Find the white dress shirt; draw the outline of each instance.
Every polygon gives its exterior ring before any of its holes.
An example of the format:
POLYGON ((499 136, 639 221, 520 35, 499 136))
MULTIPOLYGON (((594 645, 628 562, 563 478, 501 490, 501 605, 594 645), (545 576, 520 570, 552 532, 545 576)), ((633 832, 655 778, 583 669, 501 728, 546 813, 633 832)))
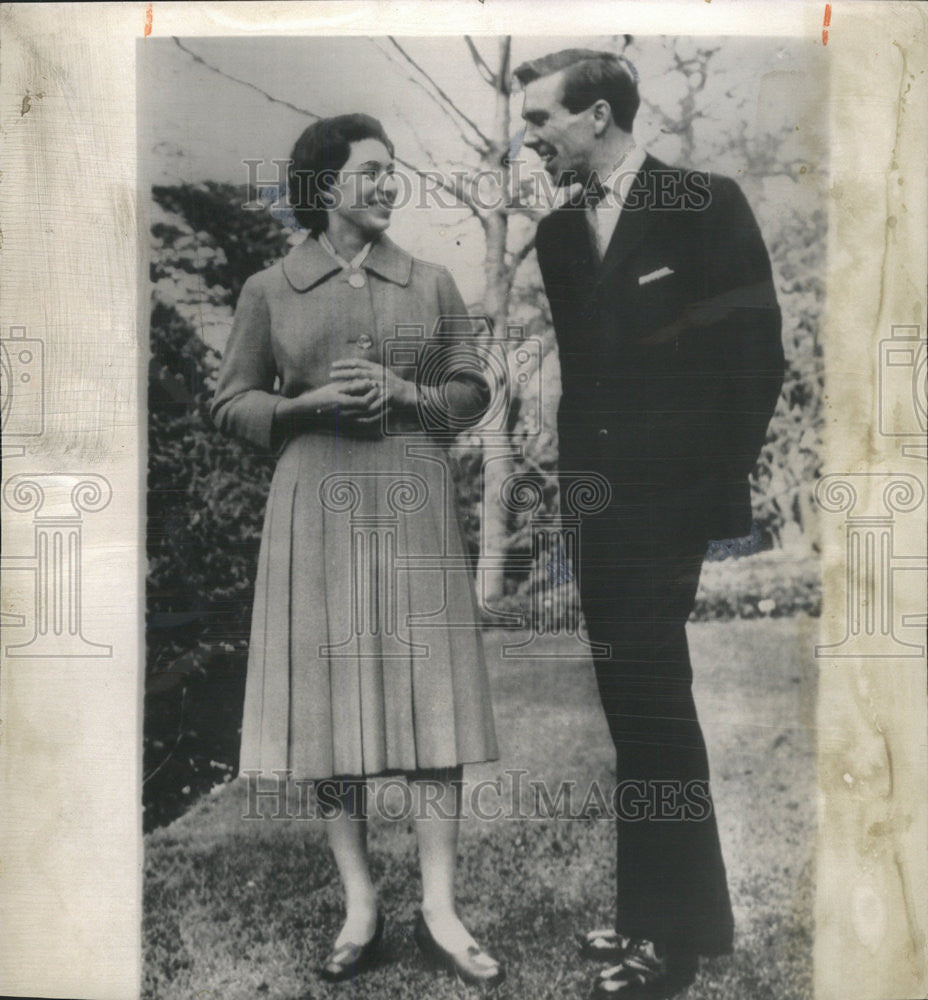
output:
POLYGON ((645 147, 635 144, 606 178, 602 182, 605 193, 596 206, 587 209, 587 214, 593 235, 598 245, 600 260, 604 256, 615 230, 629 192, 635 177, 642 167, 647 154, 645 147))

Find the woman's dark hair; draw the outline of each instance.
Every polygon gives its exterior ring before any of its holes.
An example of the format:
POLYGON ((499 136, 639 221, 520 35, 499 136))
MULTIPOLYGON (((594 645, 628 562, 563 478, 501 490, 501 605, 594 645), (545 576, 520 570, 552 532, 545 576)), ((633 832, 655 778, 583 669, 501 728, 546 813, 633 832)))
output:
POLYGON ((294 146, 288 171, 288 196, 298 223, 315 236, 327 228, 328 220, 325 202, 320 196, 329 190, 337 175, 349 158, 351 144, 366 139, 375 139, 383 143, 392 158, 395 148, 378 120, 366 114, 346 114, 319 120, 305 129, 294 146))

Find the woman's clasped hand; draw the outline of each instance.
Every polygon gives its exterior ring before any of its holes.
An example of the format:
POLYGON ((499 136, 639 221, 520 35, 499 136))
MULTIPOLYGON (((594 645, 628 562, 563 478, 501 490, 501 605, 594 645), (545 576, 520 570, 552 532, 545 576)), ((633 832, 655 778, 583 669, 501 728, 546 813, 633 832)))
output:
POLYGON ((372 424, 378 422, 385 410, 393 408, 413 408, 417 403, 417 389, 415 384, 402 378, 390 369, 370 360, 348 358, 334 361, 330 372, 334 384, 342 395, 349 395, 351 399, 349 414, 358 424, 372 424))
POLYGON ((331 381, 288 398, 282 398, 278 405, 278 417, 293 422, 311 422, 314 417, 337 417, 363 427, 377 426, 388 409, 412 409, 417 405, 418 392, 415 384, 398 376, 390 369, 366 359, 342 359, 334 362, 328 375, 331 381))

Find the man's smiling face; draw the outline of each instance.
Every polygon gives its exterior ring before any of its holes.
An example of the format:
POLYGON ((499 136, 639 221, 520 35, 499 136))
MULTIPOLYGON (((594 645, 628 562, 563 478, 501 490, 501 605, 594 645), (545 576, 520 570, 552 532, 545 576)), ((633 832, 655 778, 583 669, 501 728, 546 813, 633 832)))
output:
POLYGON ((537 153, 541 158, 546 172, 551 175, 560 187, 576 182, 585 183, 589 178, 592 154, 595 144, 594 116, 591 107, 572 114, 561 102, 564 72, 560 71, 531 81, 525 85, 522 117, 526 123, 523 144, 537 153))

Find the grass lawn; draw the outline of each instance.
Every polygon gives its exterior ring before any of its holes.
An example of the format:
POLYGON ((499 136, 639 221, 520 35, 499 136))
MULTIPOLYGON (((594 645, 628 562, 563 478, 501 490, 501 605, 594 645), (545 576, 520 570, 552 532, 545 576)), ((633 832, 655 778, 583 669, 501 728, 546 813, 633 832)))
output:
MULTIPOLYGON (((371 826, 372 861, 388 919, 384 962, 355 981, 330 987, 313 975, 342 921, 341 889, 316 820, 243 821, 245 790, 237 782, 197 802, 181 819, 146 836, 144 917, 145 996, 154 1000, 304 1000, 333 997, 445 998, 479 996, 481 992, 427 971, 410 936, 419 892, 414 836, 409 822, 374 819, 371 826)), ((703 962, 699 977, 681 1000, 811 1000, 812 879, 815 803, 814 707, 816 674, 810 658, 816 621, 800 617, 690 624, 689 631, 700 716, 709 745, 714 794, 736 919, 735 955, 703 962)), ((525 998, 586 997, 595 968, 576 956, 573 932, 609 924, 614 904, 614 829, 612 821, 592 815, 584 819, 473 819, 463 826, 459 868, 459 901, 466 924, 510 969, 499 996, 525 998)), ((590 665, 562 640, 546 640, 541 656, 527 660, 500 659, 499 644, 519 638, 509 633, 487 636, 502 761, 467 770, 467 780, 494 779, 513 767, 528 770, 526 778, 578 782, 580 799, 591 781, 610 781, 613 754, 590 665)), ((490 788, 483 807, 497 803, 490 788)))

